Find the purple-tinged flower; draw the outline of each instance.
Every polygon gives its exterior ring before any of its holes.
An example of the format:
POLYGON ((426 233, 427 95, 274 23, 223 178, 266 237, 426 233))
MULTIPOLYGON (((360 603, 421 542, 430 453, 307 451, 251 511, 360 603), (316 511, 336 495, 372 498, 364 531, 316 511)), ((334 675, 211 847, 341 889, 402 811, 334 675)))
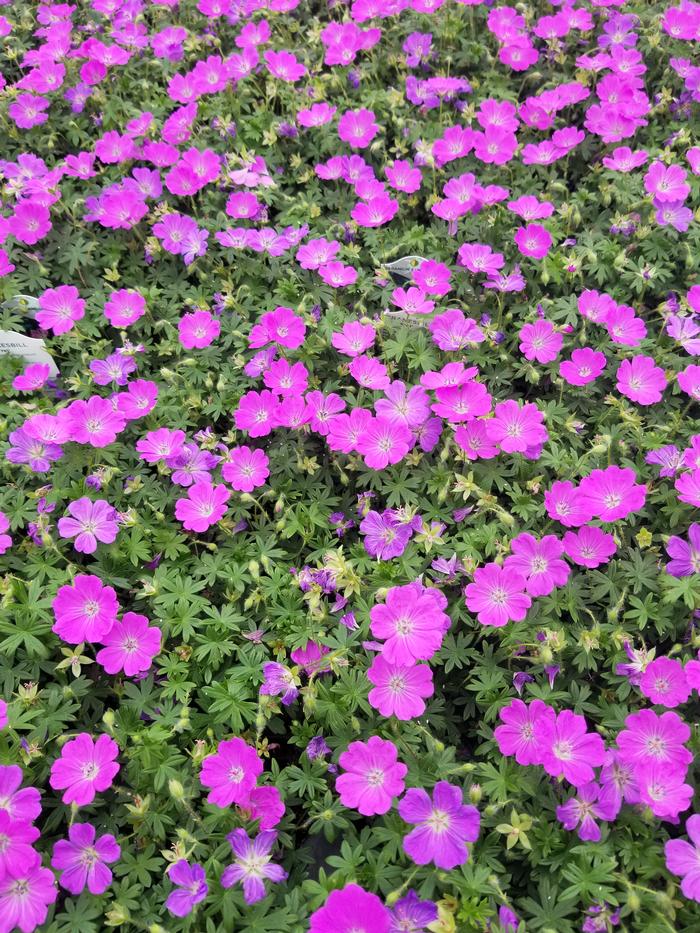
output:
POLYGON ((0 916, 4 930, 11 931, 18 927, 24 933, 30 933, 46 921, 49 905, 55 902, 57 895, 56 885, 53 873, 48 869, 42 867, 40 854, 34 851, 30 858, 14 861, 8 865, 5 872, 0 878, 0 916))
POLYGON ((601 832, 596 820, 612 821, 615 815, 611 803, 602 796, 600 785, 593 781, 578 788, 577 793, 564 804, 556 808, 556 817, 568 831, 578 827, 578 835, 581 840, 597 842, 601 837, 601 832))
POLYGON ((12 819, 5 810, 0 810, 0 879, 11 865, 25 865, 33 860, 35 853, 32 845, 39 837, 40 833, 38 828, 34 827, 31 823, 20 820, 12 819))
POLYGON ((659 465, 661 468, 659 472, 660 477, 674 476, 681 467, 683 463, 683 453, 679 451, 675 445, 665 445, 648 452, 645 456, 645 463, 650 464, 659 465))
POLYGON ((263 672, 264 680, 259 692, 264 695, 275 696, 281 696, 281 700, 284 705, 290 705, 297 697, 299 693, 299 682, 291 670, 284 665, 276 662, 268 662, 263 665, 263 672))
POLYGON ((95 826, 89 824, 73 823, 69 829, 69 840, 58 840, 54 846, 51 862, 52 867, 61 871, 60 885, 74 895, 78 895, 87 887, 90 893, 97 895, 104 893, 112 881, 112 872, 105 864, 118 860, 121 850, 113 835, 105 834, 96 839, 95 826))
POLYGON ((676 577, 690 576, 695 573, 700 573, 700 524, 693 523, 688 530, 688 542, 677 536, 671 536, 665 546, 666 551, 672 559, 666 566, 666 572, 676 577))
POLYGON ((265 880, 280 883, 286 879, 287 873, 282 867, 271 862, 271 850, 277 839, 277 832, 269 830, 260 832, 252 841, 244 829, 237 828, 227 836, 235 857, 233 864, 226 867, 220 879, 222 887, 228 888, 239 882, 243 885, 244 898, 247 904, 253 904, 265 897, 265 880))
POLYGON ((20 788, 23 778, 22 769, 16 765, 0 765, 0 815, 4 814, 14 821, 25 823, 33 823, 38 817, 41 812, 40 793, 35 787, 20 788))
POLYGON ((687 819, 685 830, 691 842, 680 839, 673 839, 666 842, 664 848, 667 870, 682 878, 680 887, 683 894, 686 898, 700 902, 700 815, 694 814, 687 819))
POLYGON ((427 925, 436 921, 438 917, 437 905, 433 902, 428 900, 422 901, 416 892, 411 888, 404 897, 397 901, 392 910, 392 919, 389 933, 424 933, 427 925))
POLYGON ((421 865, 432 863, 438 868, 449 870, 465 863, 469 856, 467 843, 475 842, 479 836, 480 818, 478 810, 474 806, 464 804, 462 789, 442 780, 435 785, 432 799, 423 788, 410 788, 398 806, 399 815, 407 822, 417 826, 404 838, 403 845, 405 851, 416 864, 421 865))
POLYGON ((364 537, 363 543, 368 554, 381 560, 387 560, 402 555, 413 533, 412 525, 405 523, 401 523, 395 518, 395 514, 391 509, 381 513, 371 510, 365 516, 359 526, 359 531, 364 537))
POLYGON ((171 914, 178 917, 184 917, 190 914, 194 907, 206 897, 208 890, 205 871, 202 865, 198 863, 190 864, 185 860, 181 860, 171 865, 167 871, 168 878, 176 887, 168 896, 165 905, 171 914))

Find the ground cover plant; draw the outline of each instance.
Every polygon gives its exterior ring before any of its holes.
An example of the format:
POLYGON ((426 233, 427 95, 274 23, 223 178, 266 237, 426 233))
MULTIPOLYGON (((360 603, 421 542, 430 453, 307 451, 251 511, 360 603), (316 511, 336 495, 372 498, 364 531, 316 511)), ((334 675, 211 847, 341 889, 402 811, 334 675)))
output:
POLYGON ((0 9, 0 472, 0 931, 235 931, 335 933, 697 931, 700 926, 700 813, 696 814, 700 617, 700 287, 699 4, 620 0, 531 0, 511 6, 474 0, 124 0, 69 3, 5 2, 0 9))

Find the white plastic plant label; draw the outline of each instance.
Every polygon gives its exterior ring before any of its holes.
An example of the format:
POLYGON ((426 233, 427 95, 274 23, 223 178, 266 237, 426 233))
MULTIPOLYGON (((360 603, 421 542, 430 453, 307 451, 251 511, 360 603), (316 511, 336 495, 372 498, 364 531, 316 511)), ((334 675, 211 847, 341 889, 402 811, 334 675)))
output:
MULTIPOLYGON (((59 371, 55 361, 46 348, 44 340, 40 338, 33 338, 19 332, 0 330, 0 356, 9 355, 22 358, 28 364, 43 364, 49 366, 50 377, 56 376, 59 371)), ((36 298, 26 295, 16 295, 1 304, 3 308, 14 311, 23 311, 33 318, 35 313, 39 308, 39 303, 36 298)))
POLYGON ((390 263, 385 263, 384 266, 392 275, 406 280, 410 279, 413 273, 422 263, 428 261, 423 257, 412 255, 400 258, 390 263))
POLYGON ((22 358, 28 364, 38 363, 48 365, 51 377, 56 376, 59 372, 55 362, 47 350, 43 339, 29 337, 17 332, 0 330, 0 356, 9 355, 22 358))

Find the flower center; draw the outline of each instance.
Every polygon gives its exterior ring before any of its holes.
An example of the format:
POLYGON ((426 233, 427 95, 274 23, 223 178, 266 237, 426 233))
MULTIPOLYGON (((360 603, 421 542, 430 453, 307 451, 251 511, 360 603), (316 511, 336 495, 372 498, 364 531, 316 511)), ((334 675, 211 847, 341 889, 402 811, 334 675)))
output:
POLYGON ((434 833, 442 834, 448 830, 450 825, 450 817, 448 813, 444 811, 433 809, 430 815, 426 821, 426 823, 434 833))
POLYGON ((370 787, 378 788, 382 786, 384 782, 384 771, 379 768, 375 768, 368 771, 366 775, 366 780, 370 787))

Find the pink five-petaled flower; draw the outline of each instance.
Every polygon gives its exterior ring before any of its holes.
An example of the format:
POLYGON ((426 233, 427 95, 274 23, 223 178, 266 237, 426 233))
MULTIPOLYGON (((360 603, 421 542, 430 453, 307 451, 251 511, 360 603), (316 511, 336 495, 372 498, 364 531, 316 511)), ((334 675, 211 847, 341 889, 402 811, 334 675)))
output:
POLYGON ((646 485, 636 483, 636 476, 633 469, 612 465, 604 469, 595 470, 580 481, 579 488, 584 508, 588 509, 593 517, 597 517, 604 522, 610 522, 625 518, 630 514, 643 508, 646 496, 646 485))
POLYGON ((516 400, 507 400, 496 404, 494 417, 487 422, 488 438, 504 451, 509 453, 518 452, 525 452, 528 448, 535 447, 547 441, 548 437, 547 431, 543 424, 544 415, 534 403, 526 403, 521 406, 516 400))
POLYGON ((639 687, 642 694, 656 704, 662 705, 668 708, 674 708, 686 702, 692 691, 684 672, 683 666, 679 660, 662 656, 656 658, 649 663, 642 676, 639 687))
POLYGON ((592 516, 584 502, 579 489, 568 481, 558 481, 552 484, 552 488, 544 493, 544 502, 546 511, 549 517, 567 527, 578 527, 589 522, 592 516))
POLYGON ((572 830, 578 826, 578 836, 581 840, 597 842, 601 837, 601 832, 596 820, 612 821, 615 817, 612 804, 603 797, 600 785, 592 781, 578 788, 577 794, 562 805, 556 808, 556 817, 567 830, 572 830))
POLYGON ((149 621, 146 616, 131 612, 126 612, 123 617, 114 624, 108 634, 100 639, 103 648, 96 654, 96 659, 106 672, 113 675, 122 670, 127 677, 131 677, 150 668, 154 656, 159 653, 161 641, 161 630, 156 627, 149 627, 149 621))
POLYGON ((338 124, 338 134, 341 140, 348 143, 354 149, 366 148, 376 135, 380 128, 375 121, 375 114, 370 110, 362 108, 358 110, 346 111, 340 118, 338 124))
POLYGON ((38 828, 25 821, 12 819, 5 810, 0 810, 0 878, 4 875, 10 865, 21 863, 25 863, 33 858, 34 852, 32 845, 39 838, 40 832, 38 828))
POLYGON ((521 328, 519 335, 521 340, 519 348, 527 360, 535 360, 542 364, 552 362, 558 355, 563 343, 563 336, 555 330, 551 322, 544 320, 540 320, 526 324, 521 328))
POLYGON ((113 835, 105 834, 96 839, 95 827, 89 823, 73 823, 69 828, 69 839, 56 841, 51 861, 52 868, 62 871, 59 881, 60 885, 74 895, 78 895, 87 887, 90 893, 96 895, 104 893, 112 881, 112 872, 105 863, 115 862, 122 852, 113 835))
POLYGON ((570 568, 562 558, 564 549, 561 541, 555 535, 547 535, 538 541, 533 535, 523 532, 511 541, 511 553, 504 562, 505 571, 514 570, 526 579, 526 592, 533 597, 549 595, 555 588, 565 584, 570 574, 570 568))
POLYGON ((252 328, 249 338, 249 347, 254 348, 260 348, 270 342, 274 342, 289 349, 297 349, 303 344, 306 328, 304 321, 289 308, 280 306, 273 311, 263 314, 257 324, 252 328))
POLYGON ((501 754, 509 756, 514 755, 519 765, 542 764, 542 747, 535 737, 535 722, 544 716, 554 721, 555 713, 552 708, 539 699, 533 700, 529 705, 518 699, 514 699, 511 703, 500 710, 499 716, 503 724, 495 728, 494 735, 501 754))
POLYGON ((467 585, 465 592, 467 608, 477 615, 478 621, 483 625, 501 627, 511 620, 520 621, 524 619, 531 604, 531 599, 525 592, 527 579, 520 573, 503 567, 493 562, 475 570, 473 582, 467 585))
POLYGON ((330 892, 324 905, 311 915, 309 933, 391 933, 392 925, 391 914, 377 895, 366 891, 355 884, 348 884, 344 888, 330 892))
POLYGON ((262 763, 256 749, 247 744, 240 737, 219 742, 216 753, 208 756, 203 760, 200 775, 200 780, 203 786, 211 788, 206 802, 225 808, 233 804, 244 804, 263 769, 262 763))
POLYGON ((200 309, 184 315, 178 323, 179 340, 184 349, 200 349, 208 347, 219 335, 221 328, 220 321, 212 315, 209 311, 200 309))
POLYGON ((432 800, 423 788, 410 788, 398 806, 399 815, 407 822, 417 826, 403 839, 404 850, 417 865, 425 865, 431 862, 438 868, 449 870, 465 863, 469 857, 468 843, 477 841, 481 821, 478 810, 473 806, 464 804, 462 789, 440 780, 434 787, 432 800))
POLYGON ((685 897, 700 902, 700 814, 694 814, 688 818, 685 828, 692 844, 682 839, 672 839, 665 843, 664 850, 667 870, 681 877, 681 891, 685 897))
POLYGON ((644 184, 646 191, 658 201, 663 202, 683 202, 690 192, 690 187, 686 181, 687 173, 682 167, 674 164, 666 166, 660 160, 652 163, 644 177, 644 184))
POLYGON ((417 664, 406 665, 388 661, 382 654, 377 654, 366 675, 373 687, 369 692, 368 699, 371 706, 379 711, 382 716, 388 717, 394 715, 398 720, 406 721, 422 715, 425 711, 424 698, 432 696, 434 689, 431 669, 427 665, 417 664))
POLYGON ((10 931, 18 928, 24 933, 31 933, 46 920, 49 905, 53 903, 57 897, 55 878, 50 870, 41 866, 41 856, 34 850, 28 859, 13 862, 8 865, 4 874, 0 879, 0 916, 3 930, 10 931))
POLYGON ((85 301, 79 297, 78 289, 73 286, 63 285, 47 289, 39 296, 39 310, 36 314, 36 319, 42 329, 47 330, 52 330, 54 334, 61 335, 71 330, 75 322, 84 317, 85 301))
POLYGON ((26 366, 23 372, 14 377, 12 383, 12 387, 17 391, 30 392, 43 388, 50 376, 50 367, 46 364, 34 363, 26 366))
POLYGON ((52 630, 64 640, 71 644, 100 641, 110 630, 116 621, 119 606, 114 588, 104 585, 98 577, 85 574, 77 574, 72 584, 61 586, 52 604, 55 620, 52 630))
POLYGON ((9 530, 10 524, 9 520, 4 512, 0 512, 0 554, 4 554, 12 545, 12 540, 11 536, 5 533, 9 530))
POLYGON ((134 323, 146 313, 146 301, 138 291, 125 289, 121 289, 111 293, 104 306, 103 313, 112 326, 119 328, 124 328, 134 323))
POLYGON ((562 362, 559 367, 559 373, 569 385, 583 386, 593 382, 604 370, 606 363, 606 356, 601 352, 586 347, 573 350, 570 360, 562 362))
POLYGON ((640 791, 640 800, 649 807, 654 815, 662 819, 667 819, 673 822, 677 822, 678 814, 689 807, 694 795, 694 789, 691 785, 684 783, 685 774, 681 772, 672 772, 657 763, 638 769, 637 773, 640 791))
POLYGON ((666 377, 663 370, 656 365, 652 357, 640 355, 623 360, 618 368, 616 376, 617 380, 616 387, 621 394, 643 406, 651 405, 660 401, 667 383, 666 377))
POLYGON ((119 763, 115 761, 119 751, 117 743, 107 735, 103 734, 95 742, 88 733, 81 733, 64 745, 61 751, 61 757, 54 762, 51 768, 50 782, 51 788, 65 790, 62 799, 65 804, 75 803, 78 807, 89 804, 94 800, 96 792, 108 789, 120 768, 119 763))
POLYGON ((429 659, 440 648, 444 634, 450 626, 450 620, 444 611, 447 601, 443 594, 435 588, 424 587, 419 581, 408 584, 389 588, 384 603, 373 606, 370 612, 372 636, 385 640, 382 652, 387 661, 408 666, 418 660, 429 659))
POLYGON ((225 481, 230 482, 234 490, 250 493, 256 488, 264 484, 269 474, 269 461, 267 455, 261 449, 252 449, 246 446, 240 446, 229 451, 227 462, 222 466, 222 475, 225 481))
POLYGON ((93 554, 97 548, 98 541, 102 543, 114 543, 119 527, 116 517, 116 510, 105 500, 92 501, 87 497, 82 497, 68 505, 68 515, 59 519, 57 525, 60 536, 64 538, 74 538, 74 549, 80 553, 93 554))
POLYGON ((252 390, 246 393, 240 398, 238 406, 234 413, 234 418, 237 429, 244 431, 251 437, 260 437, 268 435, 277 425, 276 409, 279 401, 278 395, 266 389, 259 392, 252 390))
POLYGON ((591 569, 608 562, 616 550, 615 540, 612 535, 604 532, 596 526, 584 526, 577 533, 567 532, 563 537, 564 550, 568 557, 576 564, 591 569))
POLYGON ((176 500, 175 516, 178 520, 183 522, 184 529, 191 531, 203 532, 219 521, 224 515, 227 509, 227 502, 231 494, 230 490, 222 484, 214 485, 209 482, 203 481, 195 483, 189 487, 187 497, 176 500))
POLYGON ((176 887, 168 896, 165 905, 170 913, 178 917, 185 917, 193 910, 194 906, 203 900, 208 892, 205 870, 199 863, 189 864, 186 860, 182 859, 170 865, 167 871, 168 878, 176 887))
POLYGON ((532 223, 520 228, 516 232, 514 240, 521 254, 537 260, 544 258, 547 254, 553 242, 551 235, 547 229, 541 225, 532 223))
POLYGON ((413 442, 413 436, 409 428, 399 422, 383 417, 371 418, 363 433, 358 439, 356 449, 363 457, 366 465, 372 469, 379 470, 385 469, 388 465, 398 463, 408 452, 413 442))
POLYGON ((333 332, 331 340, 333 347, 345 355, 352 357, 356 357, 363 353, 373 345, 376 335, 374 326, 370 324, 363 324, 358 321, 350 321, 344 325, 341 332, 333 332))
POLYGON ((540 745, 542 753, 542 764, 547 773, 555 777, 563 776, 568 782, 577 787, 583 786, 594 779, 593 768, 602 764, 605 756, 605 744, 598 733, 588 733, 584 717, 576 714, 570 710, 562 710, 555 718, 541 717, 535 722, 534 729, 535 741, 540 745))
MULTIPOLYGON (((666 572, 671 575, 677 577, 689 576, 695 573, 700 573, 700 524, 693 523, 688 530, 688 542, 678 536, 670 536, 665 546, 666 551, 672 559, 666 566, 666 572)), ((2 539, 0 537, 0 548, 2 539)))
POLYGON ((237 827, 227 837, 235 857, 233 863, 225 868, 220 880, 222 887, 229 888, 238 882, 242 883, 245 902, 251 905, 265 897, 265 879, 277 883, 286 880, 287 874, 282 867, 271 862, 271 850, 277 839, 277 832, 269 830, 258 833, 254 839, 250 839, 245 830, 237 827))
POLYGON ((35 821, 41 812, 40 793, 35 787, 20 788, 23 778, 22 769, 16 765, 0 766, 0 814, 5 814, 12 820, 24 823, 29 823, 35 821))
POLYGON ((618 734, 617 742, 621 758, 636 769, 658 764, 667 770, 685 774, 689 765, 693 759, 693 755, 685 746, 691 735, 690 727, 675 712, 667 711, 659 715, 651 709, 643 709, 627 716, 625 720, 625 728, 618 734))
POLYGON ((117 410, 109 400, 97 396, 93 396, 86 400, 76 400, 70 403, 60 414, 68 428, 70 440, 76 443, 89 445, 96 448, 103 448, 114 442, 117 436, 126 427, 126 420, 123 414, 117 410))
POLYGON ((398 750, 392 741, 382 739, 378 736, 371 736, 367 742, 356 741, 349 744, 348 748, 339 756, 339 764, 344 772, 336 780, 336 786, 342 805, 356 809, 364 816, 380 815, 388 812, 391 808, 393 800, 404 791, 404 778, 408 769, 406 765, 398 761, 398 750))

